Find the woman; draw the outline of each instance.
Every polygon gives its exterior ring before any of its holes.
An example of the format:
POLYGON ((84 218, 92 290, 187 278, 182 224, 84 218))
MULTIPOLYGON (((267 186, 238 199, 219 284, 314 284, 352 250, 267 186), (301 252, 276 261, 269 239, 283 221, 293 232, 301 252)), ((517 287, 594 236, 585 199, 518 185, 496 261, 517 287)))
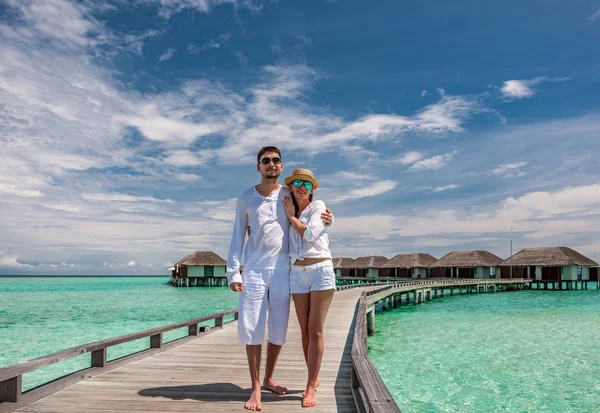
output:
POLYGON ((283 202, 287 217, 290 221, 289 245, 291 258, 290 287, 302 335, 303 350, 308 369, 308 380, 302 403, 302 407, 311 407, 316 405, 315 391, 319 384, 318 377, 324 351, 323 327, 335 290, 335 276, 327 231, 320 216, 327 208, 321 200, 313 201, 313 191, 319 187, 319 183, 309 169, 296 169, 284 182, 290 189, 291 197, 285 197, 283 202))

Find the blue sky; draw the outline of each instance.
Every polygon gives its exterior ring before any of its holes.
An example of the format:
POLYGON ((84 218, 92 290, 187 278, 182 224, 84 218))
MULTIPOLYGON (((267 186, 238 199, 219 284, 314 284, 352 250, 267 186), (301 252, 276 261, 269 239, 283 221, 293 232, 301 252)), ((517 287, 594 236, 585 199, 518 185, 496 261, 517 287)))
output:
POLYGON ((284 175, 299 166, 312 168, 322 183, 317 195, 333 210, 337 220, 330 233, 335 256, 387 255, 425 251, 439 257, 452 250, 487 249, 507 259, 511 226, 515 252, 524 247, 566 245, 600 261, 600 144, 600 54, 600 1, 591 1, 419 1, 353 1, 123 0, 99 1, 51 0, 4 0, 0 2, 0 142, 0 274, 159 274, 180 258, 194 250, 212 250, 226 257, 236 196, 260 179, 254 165, 257 149, 271 143, 283 149, 284 175))

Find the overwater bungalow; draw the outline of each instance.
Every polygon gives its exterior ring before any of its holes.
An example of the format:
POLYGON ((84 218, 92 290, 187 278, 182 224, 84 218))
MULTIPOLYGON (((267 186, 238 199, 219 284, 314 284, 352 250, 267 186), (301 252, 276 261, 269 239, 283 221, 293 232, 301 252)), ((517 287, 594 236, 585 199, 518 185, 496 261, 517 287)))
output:
POLYGON ((381 265, 380 269, 384 268, 389 270, 389 277, 415 278, 426 278, 429 274, 429 266, 438 260, 431 255, 426 253, 410 253, 408 254, 398 254, 385 263, 381 265))
POLYGON ((381 265, 388 261, 388 258, 381 256, 366 256, 358 258, 349 264, 351 270, 354 269, 357 277, 369 278, 388 277, 390 272, 388 268, 380 269, 381 265))
POLYGON ((499 257, 490 252, 481 250, 475 250, 473 251, 457 251, 449 253, 434 263, 430 265, 430 276, 435 277, 466 278, 500 278, 500 271, 499 266, 503 260, 499 257))
POLYGON ((227 286, 226 271, 227 262, 212 251, 197 251, 184 257, 175 264, 172 273, 171 284, 179 286, 227 286))
POLYGON ((510 278, 511 266, 512 268, 512 278, 528 278, 539 281, 585 281, 592 280, 592 276, 597 278, 597 269, 593 270, 598 264, 587 257, 569 247, 545 247, 541 248, 527 248, 518 252, 511 257, 505 260, 500 264, 503 268, 502 274, 502 278, 510 278))
POLYGON ((332 258, 336 278, 342 277, 346 277, 355 276, 355 272, 352 268, 351 265, 355 258, 340 257, 342 258, 332 258))

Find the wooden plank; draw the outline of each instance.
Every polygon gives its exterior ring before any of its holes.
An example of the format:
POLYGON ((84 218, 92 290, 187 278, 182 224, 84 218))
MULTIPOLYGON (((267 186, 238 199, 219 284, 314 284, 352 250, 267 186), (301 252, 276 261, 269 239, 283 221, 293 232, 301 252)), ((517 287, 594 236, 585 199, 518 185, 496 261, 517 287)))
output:
POLYGON ((13 403, 17 403, 21 401, 22 395, 22 376, 17 376, 0 382, 0 403, 5 402, 13 403))

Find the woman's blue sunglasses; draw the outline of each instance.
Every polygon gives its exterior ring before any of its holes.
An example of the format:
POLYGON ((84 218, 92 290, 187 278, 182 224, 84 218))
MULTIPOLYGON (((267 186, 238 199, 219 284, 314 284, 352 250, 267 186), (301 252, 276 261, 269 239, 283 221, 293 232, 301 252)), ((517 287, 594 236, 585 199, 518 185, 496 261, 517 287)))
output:
POLYGON ((303 184, 307 190, 311 190, 313 187, 313 183, 309 181, 298 180, 294 180, 293 182, 293 186, 297 188, 300 188, 303 184))

